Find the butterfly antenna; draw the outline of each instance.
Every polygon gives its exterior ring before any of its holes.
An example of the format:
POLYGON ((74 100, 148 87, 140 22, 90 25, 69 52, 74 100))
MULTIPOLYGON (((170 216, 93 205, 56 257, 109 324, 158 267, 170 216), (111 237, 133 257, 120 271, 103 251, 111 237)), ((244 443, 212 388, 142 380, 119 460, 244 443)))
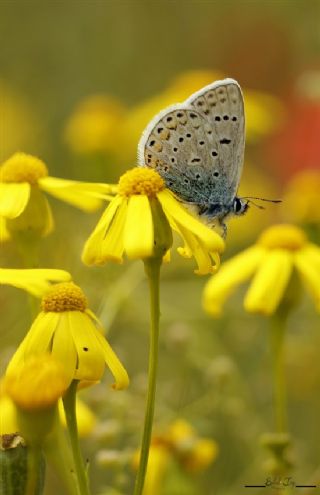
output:
MULTIPOLYGON (((247 199, 247 204, 251 204, 261 210, 264 210, 265 208, 264 206, 260 205, 259 205, 251 200, 251 198, 244 198, 242 199, 247 199)), ((259 197, 258 199, 260 199, 259 197)))
POLYGON ((271 199, 256 197, 242 197, 242 199, 253 200, 257 200, 267 202, 276 203, 280 203, 283 201, 280 199, 271 199))

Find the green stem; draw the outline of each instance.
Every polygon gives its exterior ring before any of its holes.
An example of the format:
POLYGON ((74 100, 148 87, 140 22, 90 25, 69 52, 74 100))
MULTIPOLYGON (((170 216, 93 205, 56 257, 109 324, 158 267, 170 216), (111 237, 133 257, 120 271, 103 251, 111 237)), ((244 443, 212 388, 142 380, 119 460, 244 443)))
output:
POLYGON ((270 331, 273 375, 274 399, 275 428, 278 433, 283 433, 287 431, 286 391, 286 387, 284 369, 284 338, 286 327, 286 313, 278 311, 271 319, 271 333, 270 331))
POLYGON ((39 481, 40 465, 41 455, 41 451, 39 447, 29 447, 28 458, 28 471, 27 482, 26 486, 25 495, 36 495, 39 481))
POLYGON ((159 288, 160 270, 162 258, 151 258, 144 261, 145 267, 145 271, 148 278, 150 295, 150 318, 151 316, 150 333, 149 366, 148 375, 148 386, 147 399, 144 423, 144 428, 142 440, 139 466, 134 489, 134 495, 142 495, 147 468, 153 423, 155 402, 156 385, 158 358, 159 324, 160 315, 159 302, 159 288))
POLYGON ((73 380, 63 399, 64 408, 66 417, 66 421, 70 440, 76 474, 78 483, 79 495, 90 495, 87 476, 79 444, 77 423, 76 414, 76 395, 78 380, 73 380))

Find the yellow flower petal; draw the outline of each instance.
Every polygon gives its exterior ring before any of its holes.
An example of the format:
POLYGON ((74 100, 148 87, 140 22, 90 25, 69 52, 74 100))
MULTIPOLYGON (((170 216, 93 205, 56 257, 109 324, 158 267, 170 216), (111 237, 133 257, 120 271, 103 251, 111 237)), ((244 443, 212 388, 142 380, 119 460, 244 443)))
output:
POLYGON ((319 272, 320 270, 320 247, 314 244, 310 243, 305 246, 300 252, 301 256, 308 260, 309 264, 314 266, 319 272))
POLYGON ((55 359, 61 362, 63 366, 66 377, 69 383, 74 379, 75 375, 75 371, 77 367, 77 352, 73 338, 69 328, 69 320, 66 312, 59 313, 59 321, 54 333, 52 345, 51 352, 55 359))
POLYGON ((294 255, 294 263, 304 283, 314 300, 316 305, 317 310, 320 311, 320 262, 318 256, 318 252, 314 250, 307 247, 308 248, 298 251, 294 255), (310 250, 313 253, 310 256, 310 250))
POLYGON ((210 254, 206 248, 202 244, 193 233, 189 231, 185 228, 181 226, 176 228, 185 242, 185 246, 182 248, 178 248, 178 253, 185 257, 189 258, 193 255, 198 265, 198 269, 194 272, 200 275, 204 275, 215 271, 210 254))
POLYGON ((124 241, 123 236, 125 225, 127 206, 127 201, 125 200, 121 202, 119 207, 114 217, 114 219, 105 235, 101 244, 101 251, 102 259, 104 263, 109 260, 116 261, 114 262, 122 263, 124 248, 124 241))
POLYGON ((0 216, 0 244, 6 242, 10 240, 10 234, 7 228, 6 224, 6 220, 5 218, 0 216))
POLYGON ((0 435, 10 434, 15 433, 19 430, 16 409, 12 400, 8 396, 4 396, 0 398, 0 435))
POLYGON ((127 372, 116 355, 111 347, 103 335, 96 329, 95 335, 102 349, 104 354, 104 358, 105 362, 109 368, 115 379, 115 383, 112 387, 118 390, 123 389, 128 387, 129 383, 129 378, 127 372))
POLYGON ((145 258, 149 257, 153 254, 154 244, 154 237, 152 213, 148 197, 144 195, 134 195, 129 198, 124 233, 124 245, 127 256, 132 259, 139 258, 145 258))
POLYGON ((94 381, 99 381, 103 374, 105 367, 104 355, 95 337, 95 327, 89 316, 85 313, 78 311, 71 311, 66 313, 66 317, 68 317, 69 332, 71 333, 76 347, 78 359, 77 367, 74 378, 79 380, 94 381))
POLYGON ((29 183, 0 183, 0 216, 11 219, 19 216, 24 210, 29 200, 31 187, 29 183))
POLYGON ((264 249, 258 246, 254 246, 237 255, 223 264, 218 273, 211 278, 205 287, 203 297, 203 305, 205 310, 211 314, 217 316, 221 313, 222 307, 225 301, 232 293, 238 285, 246 281, 252 274, 262 260, 265 253, 264 249))
POLYGON ((244 304, 245 309, 249 312, 256 312, 268 315, 272 314, 276 309, 282 298, 289 281, 292 272, 293 264, 293 254, 283 249, 275 249, 269 251, 263 262, 257 272, 245 297, 244 304))
POLYGON ((110 189, 107 185, 81 182, 62 179, 50 176, 39 179, 38 183, 40 188, 55 197, 85 211, 94 211, 102 206, 102 200, 97 197, 104 193, 110 192, 110 189))
POLYGON ((220 236, 214 231, 202 223, 193 216, 179 203, 168 189, 166 189, 156 194, 165 212, 169 219, 172 218, 178 227, 181 226, 190 231, 197 236, 210 253, 216 251, 220 253, 224 251, 224 242, 220 236))
POLYGON ((42 297, 51 286, 50 281, 55 282, 69 281, 71 279, 71 275, 67 272, 63 270, 51 269, 8 269, 0 268, 0 284, 7 284, 27 291, 37 297, 42 297))
POLYGON ((26 356, 34 355, 43 354, 50 351, 52 342, 52 337, 54 334, 58 325, 59 325, 60 315, 59 313, 46 313, 40 312, 31 327, 28 333, 25 338, 26 343, 25 346, 25 352, 24 350, 26 356))
POLYGON ((33 324, 11 359, 7 368, 6 373, 9 373, 16 368, 21 367, 25 361, 25 357, 36 354, 40 354, 49 351, 50 343, 57 323, 56 315, 50 316, 50 314, 39 313, 33 324))
MULTIPOLYGON (((120 196, 116 196, 110 203, 103 214, 94 230, 86 242, 83 250, 82 257, 83 262, 89 265, 96 264, 102 264, 106 262, 109 254, 105 245, 105 239, 109 229, 115 224, 116 216, 121 205, 126 205, 126 200, 120 196)), ((118 248, 117 253, 116 261, 122 262, 122 254, 118 248)), ((124 219, 122 227, 124 229, 124 219)), ((118 224, 115 229, 119 228, 118 224)))

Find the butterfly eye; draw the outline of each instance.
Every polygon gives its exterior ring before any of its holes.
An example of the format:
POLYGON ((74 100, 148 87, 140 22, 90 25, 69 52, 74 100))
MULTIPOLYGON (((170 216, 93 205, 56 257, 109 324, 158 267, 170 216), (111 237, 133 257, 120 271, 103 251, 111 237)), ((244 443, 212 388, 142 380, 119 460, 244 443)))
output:
POLYGON ((233 207, 235 213, 240 213, 244 209, 244 205, 243 205, 241 200, 239 198, 235 198, 234 200, 233 207))

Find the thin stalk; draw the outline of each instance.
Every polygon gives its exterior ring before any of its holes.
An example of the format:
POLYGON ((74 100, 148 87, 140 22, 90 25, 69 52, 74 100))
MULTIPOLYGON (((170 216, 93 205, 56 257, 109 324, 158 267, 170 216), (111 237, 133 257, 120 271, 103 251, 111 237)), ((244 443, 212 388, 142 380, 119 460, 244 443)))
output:
POLYGON ((26 486, 25 495, 35 495, 38 487, 39 479, 40 467, 41 455, 41 451, 39 447, 29 447, 28 458, 28 471, 27 482, 26 486))
POLYGON ((160 276, 161 258, 151 258, 144 261, 145 267, 145 271, 148 278, 150 297, 150 339, 149 358, 148 381, 148 388, 142 441, 139 466, 134 489, 134 495, 142 495, 147 468, 153 423, 155 403, 156 383, 158 363, 159 320, 160 319, 159 298, 159 282, 160 276))
POLYGON ((287 432, 286 388, 284 364, 284 338, 286 327, 286 313, 278 311, 271 319, 271 326, 270 339, 272 359, 273 377, 274 399, 275 431, 279 433, 283 433, 287 432))
POLYGON ((63 403, 66 417, 66 421, 70 440, 73 457, 79 492, 79 495, 90 495, 87 475, 80 448, 78 436, 78 431, 76 415, 76 395, 78 380, 73 380, 63 399, 63 403))

